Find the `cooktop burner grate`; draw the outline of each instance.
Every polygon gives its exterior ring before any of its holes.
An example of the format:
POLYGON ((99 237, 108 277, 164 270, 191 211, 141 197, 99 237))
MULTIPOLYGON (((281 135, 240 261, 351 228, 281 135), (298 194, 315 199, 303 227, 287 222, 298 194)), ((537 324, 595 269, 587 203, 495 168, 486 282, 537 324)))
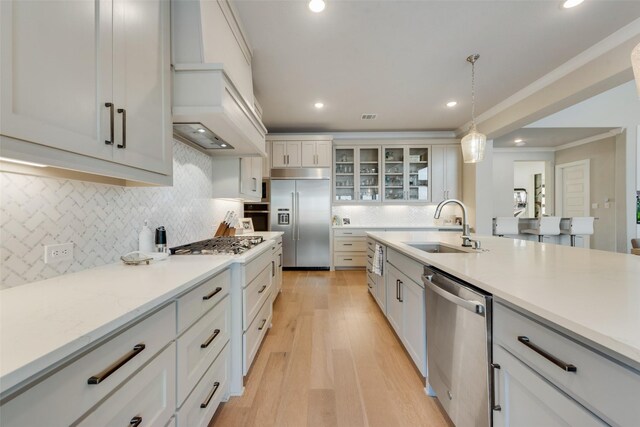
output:
POLYGON ((171 254, 176 255, 234 255, 241 254, 263 242, 265 240, 260 236, 238 236, 234 237, 218 237, 188 244, 172 248, 170 248, 171 254))

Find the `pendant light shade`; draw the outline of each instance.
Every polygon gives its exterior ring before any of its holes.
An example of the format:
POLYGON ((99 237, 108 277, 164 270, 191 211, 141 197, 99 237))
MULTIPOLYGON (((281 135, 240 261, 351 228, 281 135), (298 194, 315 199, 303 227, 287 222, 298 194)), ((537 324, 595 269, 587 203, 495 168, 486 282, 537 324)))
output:
POLYGON ((478 133, 474 125, 469 132, 461 141, 461 145, 463 157, 465 163, 476 163, 482 161, 484 158, 484 154, 486 142, 486 137, 483 133, 478 133))
POLYGON ((637 88, 638 92, 638 96, 640 97, 640 43, 633 50, 631 56, 631 60, 637 88))
POLYGON ((475 163, 483 161, 486 142, 486 137, 484 134, 477 132, 475 121, 475 62, 480 58, 479 54, 470 55, 466 60, 472 65, 472 124, 468 134, 461 140, 461 145, 463 157, 463 161, 466 163, 475 163))

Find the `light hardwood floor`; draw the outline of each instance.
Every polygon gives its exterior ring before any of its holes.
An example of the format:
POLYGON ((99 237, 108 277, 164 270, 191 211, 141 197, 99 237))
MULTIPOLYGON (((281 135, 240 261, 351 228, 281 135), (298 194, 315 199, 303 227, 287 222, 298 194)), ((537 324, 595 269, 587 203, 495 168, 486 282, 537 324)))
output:
POLYGON ((300 427, 343 426, 347 427, 370 426, 447 426, 448 423, 434 400, 425 395, 422 380, 373 299, 367 292, 364 271, 319 272, 309 271, 285 271, 283 290, 274 303, 273 324, 245 381, 244 396, 232 398, 219 408, 209 426, 285 426, 300 427))

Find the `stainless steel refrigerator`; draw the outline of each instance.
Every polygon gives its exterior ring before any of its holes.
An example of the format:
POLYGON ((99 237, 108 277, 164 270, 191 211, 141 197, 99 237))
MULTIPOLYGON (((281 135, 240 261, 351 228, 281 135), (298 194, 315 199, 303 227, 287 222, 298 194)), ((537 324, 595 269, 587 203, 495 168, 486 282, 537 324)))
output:
POLYGON ((330 185, 330 181, 326 179, 271 179, 270 205, 271 231, 283 231, 283 267, 313 268, 328 269, 330 265, 330 185))

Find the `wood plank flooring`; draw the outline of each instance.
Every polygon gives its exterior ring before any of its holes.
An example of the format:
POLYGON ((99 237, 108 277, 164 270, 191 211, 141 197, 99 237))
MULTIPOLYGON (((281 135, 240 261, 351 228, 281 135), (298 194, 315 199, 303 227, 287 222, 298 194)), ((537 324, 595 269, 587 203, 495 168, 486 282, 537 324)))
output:
POLYGON ((241 426, 342 427, 375 426, 387 427, 422 426, 449 426, 437 402, 425 395, 422 380, 373 299, 367 291, 364 271, 319 272, 313 271, 285 271, 282 292, 274 303, 273 324, 245 381, 245 394, 240 397, 233 397, 219 408, 208 427, 241 426))

